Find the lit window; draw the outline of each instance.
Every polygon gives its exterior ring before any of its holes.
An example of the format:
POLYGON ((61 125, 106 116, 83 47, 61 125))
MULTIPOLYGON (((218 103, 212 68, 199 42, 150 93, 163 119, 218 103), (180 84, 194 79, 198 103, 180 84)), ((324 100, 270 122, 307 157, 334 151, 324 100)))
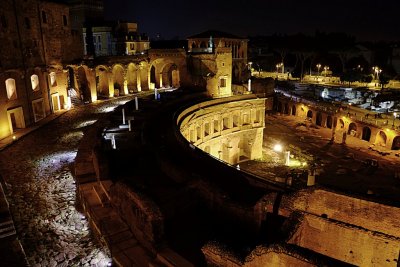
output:
POLYGON ((56 73, 54 72, 52 72, 49 74, 50 78, 50 82, 51 86, 56 86, 57 84, 56 77, 56 73))
POLYGON ((35 91, 39 90, 39 80, 38 76, 34 74, 34 75, 31 76, 31 80, 32 90, 35 91))
POLYGON ((11 78, 10 78, 5 81, 6 86, 7 96, 9 100, 13 100, 17 99, 17 95, 16 88, 15 80, 11 78))
POLYGON ((222 88, 226 87, 226 78, 220 78, 220 87, 222 88))

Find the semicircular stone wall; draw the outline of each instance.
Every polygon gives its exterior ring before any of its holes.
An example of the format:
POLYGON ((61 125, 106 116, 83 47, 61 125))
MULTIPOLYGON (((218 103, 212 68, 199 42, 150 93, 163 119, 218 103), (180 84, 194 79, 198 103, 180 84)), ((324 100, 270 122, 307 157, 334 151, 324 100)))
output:
POLYGON ((266 98, 257 98, 248 95, 246 96, 240 96, 216 99, 197 104, 186 109, 179 115, 177 120, 178 126, 182 134, 189 143, 199 148, 214 157, 230 164, 237 164, 244 161, 262 158, 263 130, 265 126, 265 110, 266 98))

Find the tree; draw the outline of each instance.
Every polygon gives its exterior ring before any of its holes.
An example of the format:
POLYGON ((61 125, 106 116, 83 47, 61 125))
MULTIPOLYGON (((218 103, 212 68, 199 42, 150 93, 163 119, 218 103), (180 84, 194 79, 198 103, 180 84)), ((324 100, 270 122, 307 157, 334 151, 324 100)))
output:
POLYGON ((387 75, 383 73, 381 73, 381 75, 379 77, 379 81, 381 85, 381 90, 383 90, 385 85, 389 83, 390 77, 387 75))

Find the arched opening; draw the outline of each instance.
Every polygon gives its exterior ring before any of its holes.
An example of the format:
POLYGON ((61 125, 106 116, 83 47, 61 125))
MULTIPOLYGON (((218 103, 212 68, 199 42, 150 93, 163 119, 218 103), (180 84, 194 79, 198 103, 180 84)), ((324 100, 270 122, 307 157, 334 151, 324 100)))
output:
POLYGON ((313 112, 310 110, 308 110, 307 114, 307 118, 313 119, 312 118, 313 116, 313 112))
POLYGON ((322 114, 321 112, 317 112, 316 117, 316 125, 321 126, 322 126, 322 114))
POLYGON ((11 78, 10 78, 5 81, 5 82, 7 94, 7 97, 9 100, 13 100, 17 99, 17 93, 15 80, 11 78))
POLYGON ((289 114, 289 104, 287 103, 285 103, 284 110, 284 114, 289 114))
POLYGON ((31 82, 32 90, 34 91, 38 91, 39 89, 39 79, 38 75, 34 74, 32 75, 31 76, 31 82))
POLYGON ((79 67, 78 70, 79 84, 80 96, 81 100, 85 103, 87 103, 91 102, 91 98, 90 85, 89 81, 88 81, 84 67, 79 67))
POLYGON ((101 66, 96 69, 96 79, 97 87, 96 85, 98 96, 109 97, 110 97, 109 82, 108 75, 108 71, 105 67, 101 66))
POLYGON ((136 66, 132 63, 128 65, 127 76, 127 83, 128 91, 129 93, 133 93, 138 91, 137 86, 138 81, 137 74, 137 70, 136 66))
POLYGON ((193 42, 192 45, 192 49, 195 48, 197 48, 197 46, 195 42, 193 42))
POLYGON ((294 117, 296 114, 296 106, 294 105, 293 104, 291 113, 294 117))
POLYGON ((366 126, 366 127, 363 128, 362 135, 362 140, 368 141, 369 143, 371 135, 371 130, 370 128, 366 126))
POLYGON ((355 123, 350 123, 348 130, 348 135, 354 136, 354 138, 357 134, 357 127, 355 123))
POLYGON ((387 138, 386 134, 382 131, 378 131, 380 132, 378 133, 376 139, 375 144, 381 146, 386 146, 387 138))
POLYGON ((400 136, 396 136, 393 140, 392 146, 392 150, 399 150, 400 148, 400 136))
POLYGON ((113 74, 114 93, 115 96, 121 95, 125 95, 124 80, 124 71, 123 67, 119 65, 115 65, 113 68, 112 74, 113 74))
POLYGON ((50 84, 52 87, 57 86, 56 73, 54 72, 50 72, 49 76, 50 78, 50 84))
POLYGON ((339 119, 339 128, 342 129, 344 128, 345 124, 343 120, 341 119, 339 119))
POLYGON ((180 83, 179 79, 180 79, 179 75, 179 71, 177 67, 174 63, 167 63, 162 69, 162 86, 165 87, 179 87, 179 83, 180 83))
POLYGON ((205 42, 203 40, 200 44, 200 48, 207 48, 207 46, 205 42))
POLYGON ((154 65, 152 65, 150 69, 150 89, 158 88, 159 86, 159 85, 156 78, 156 70, 154 65))
POLYGON ((327 124, 326 122, 327 128, 332 129, 332 123, 333 125, 332 121, 333 122, 332 120, 332 116, 327 116, 327 124))

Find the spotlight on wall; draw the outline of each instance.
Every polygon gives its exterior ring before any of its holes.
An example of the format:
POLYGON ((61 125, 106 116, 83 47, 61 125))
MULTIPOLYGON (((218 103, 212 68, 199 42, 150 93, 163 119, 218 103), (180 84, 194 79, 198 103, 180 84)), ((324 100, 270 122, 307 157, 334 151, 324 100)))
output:
POLYGON ((275 144, 273 148, 274 151, 278 152, 282 152, 283 148, 281 144, 275 144))
POLYGON ((16 140, 16 136, 14 134, 12 137, 13 140, 16 140))

